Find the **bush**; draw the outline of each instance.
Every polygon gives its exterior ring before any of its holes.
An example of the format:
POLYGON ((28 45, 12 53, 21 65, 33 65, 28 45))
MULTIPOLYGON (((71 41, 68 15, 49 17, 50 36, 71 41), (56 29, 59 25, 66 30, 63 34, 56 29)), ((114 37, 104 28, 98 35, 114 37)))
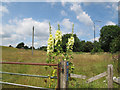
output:
POLYGON ((18 48, 24 48, 24 43, 22 42, 20 43, 15 47, 18 48))

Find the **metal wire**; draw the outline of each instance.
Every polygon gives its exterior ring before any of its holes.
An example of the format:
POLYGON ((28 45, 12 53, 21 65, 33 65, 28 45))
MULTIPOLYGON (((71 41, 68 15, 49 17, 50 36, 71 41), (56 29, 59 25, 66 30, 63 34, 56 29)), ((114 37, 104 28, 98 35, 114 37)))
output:
MULTIPOLYGON (((49 76, 46 76, 36 75, 24 74, 16 73, 6 72, 2 72, 0 71, 1 74, 5 74, 16 75, 25 76, 36 77, 45 78, 49 78, 49 76)), ((54 77, 50 76, 51 79, 57 79, 57 77, 54 77)))
POLYGON ((54 90, 52 89, 46 88, 33 86, 27 85, 18 84, 14 83, 4 82, 0 81, 1 84, 5 84, 18 86, 30 88, 42 89, 47 90, 54 90))
POLYGON ((25 62, 27 63, 23 62, 0 62, 0 64, 13 64, 26 65, 34 65, 47 66, 58 66, 58 64, 54 64, 42 63, 29 63, 25 62))

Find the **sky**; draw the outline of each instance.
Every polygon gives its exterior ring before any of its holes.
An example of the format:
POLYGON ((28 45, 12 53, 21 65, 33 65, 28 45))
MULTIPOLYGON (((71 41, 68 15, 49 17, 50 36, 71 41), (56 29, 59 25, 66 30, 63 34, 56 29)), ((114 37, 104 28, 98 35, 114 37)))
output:
POLYGON ((0 34, 2 40, 2 44, 1 42, 0 45, 5 46, 13 45, 15 48, 18 43, 23 42, 30 47, 32 44, 32 29, 34 25, 35 31, 35 39, 34 43, 35 47, 36 48, 47 45, 47 41, 49 36, 49 22, 51 23, 52 29, 52 31, 53 37, 58 27, 57 25, 60 24, 60 27, 62 34, 72 33, 72 24, 74 24, 74 32, 80 40, 91 41, 93 41, 94 35, 94 24, 92 23, 95 23, 96 39, 98 42, 100 35, 100 30, 103 26, 108 25, 118 25, 118 3, 116 2, 2 2, 0 5, 0 20, 2 20, 2 22, 0 24, 0 34))

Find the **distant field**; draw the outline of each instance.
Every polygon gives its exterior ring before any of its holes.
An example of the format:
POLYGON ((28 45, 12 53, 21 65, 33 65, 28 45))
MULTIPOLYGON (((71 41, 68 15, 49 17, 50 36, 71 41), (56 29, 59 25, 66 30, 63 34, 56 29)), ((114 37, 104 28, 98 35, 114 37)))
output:
MULTIPOLYGON (((99 53, 92 55, 89 53, 74 53, 74 57, 73 62, 75 66, 74 74, 79 74, 86 75, 87 77, 87 79, 101 73, 106 71, 107 69, 107 65, 109 64, 113 64, 114 66, 114 76, 117 76, 117 63, 113 63, 112 56, 112 54, 108 53, 99 53)), ((34 50, 34 56, 31 55, 31 50, 18 49, 14 48, 6 47, 2 47, 2 61, 7 62, 7 61, 12 62, 24 62, 41 63, 45 63, 46 59, 46 52, 44 51, 34 50)), ((42 66, 38 66, 22 65, 2 65, 2 70, 5 72, 23 73, 29 74, 40 75, 46 75, 50 74, 51 71, 49 70, 45 71, 47 70, 42 66)), ((4 82, 5 81, 15 83, 30 85, 44 87, 50 87, 44 81, 45 79, 33 77, 20 76, 12 75, 7 75, 3 74, 2 77, 4 82)), ((86 80, 79 79, 75 79, 69 82, 69 87, 76 88, 107 88, 107 81, 105 82, 102 81, 106 80, 106 77, 105 77, 88 84, 85 83, 86 80)), ((3 87, 13 87, 15 86, 3 85, 3 87)), ((56 80, 54 81, 55 85, 57 85, 56 80)), ((114 85, 114 87, 117 87, 117 85, 114 85)))

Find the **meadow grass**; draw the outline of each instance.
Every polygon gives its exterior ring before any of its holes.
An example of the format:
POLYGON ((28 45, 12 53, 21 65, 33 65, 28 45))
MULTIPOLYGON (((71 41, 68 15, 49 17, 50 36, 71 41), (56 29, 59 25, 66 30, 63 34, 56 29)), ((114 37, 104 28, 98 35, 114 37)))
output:
MULTIPOLYGON (((74 74, 81 74, 87 76, 87 79, 84 80, 80 79, 73 79, 70 81, 69 79, 69 88, 107 88, 107 82, 106 77, 104 77, 88 84, 86 84, 86 80, 94 76, 104 72, 107 71, 107 65, 109 64, 113 64, 114 68, 114 76, 116 76, 118 75, 117 70, 117 63, 113 63, 112 56, 112 54, 108 53, 97 53, 92 55, 89 53, 73 53, 74 58, 73 61, 75 67, 74 74), (105 80, 106 80, 106 82, 102 82, 105 80)), ((34 53, 33 57, 32 54, 31 50, 27 50, 14 48, 10 47, 4 47, 3 45, 2 50, 2 61, 7 62, 23 62, 40 63, 46 63, 46 57, 47 59, 46 53, 45 51, 35 50, 34 49, 34 53)), ((24 65, 13 65, 3 64, 2 67, 2 71, 6 72, 21 73, 27 74, 40 75, 44 75, 46 76, 51 73, 51 69, 54 67, 49 68, 46 70, 44 66, 40 66, 24 65)), ((28 77, 24 76, 10 75, 2 74, 2 77, 3 81, 7 81, 8 82, 22 84, 35 86, 44 87, 49 87, 50 80, 48 79, 39 78, 35 77, 28 77), (46 80, 47 80, 47 83, 43 82, 46 80)), ((53 83, 55 87, 57 84, 57 80, 55 80, 51 83, 53 83)), ((16 86, 7 85, 3 85, 3 87, 14 87, 16 86)), ((114 87, 117 87, 116 83, 115 85, 114 83, 114 87)))

